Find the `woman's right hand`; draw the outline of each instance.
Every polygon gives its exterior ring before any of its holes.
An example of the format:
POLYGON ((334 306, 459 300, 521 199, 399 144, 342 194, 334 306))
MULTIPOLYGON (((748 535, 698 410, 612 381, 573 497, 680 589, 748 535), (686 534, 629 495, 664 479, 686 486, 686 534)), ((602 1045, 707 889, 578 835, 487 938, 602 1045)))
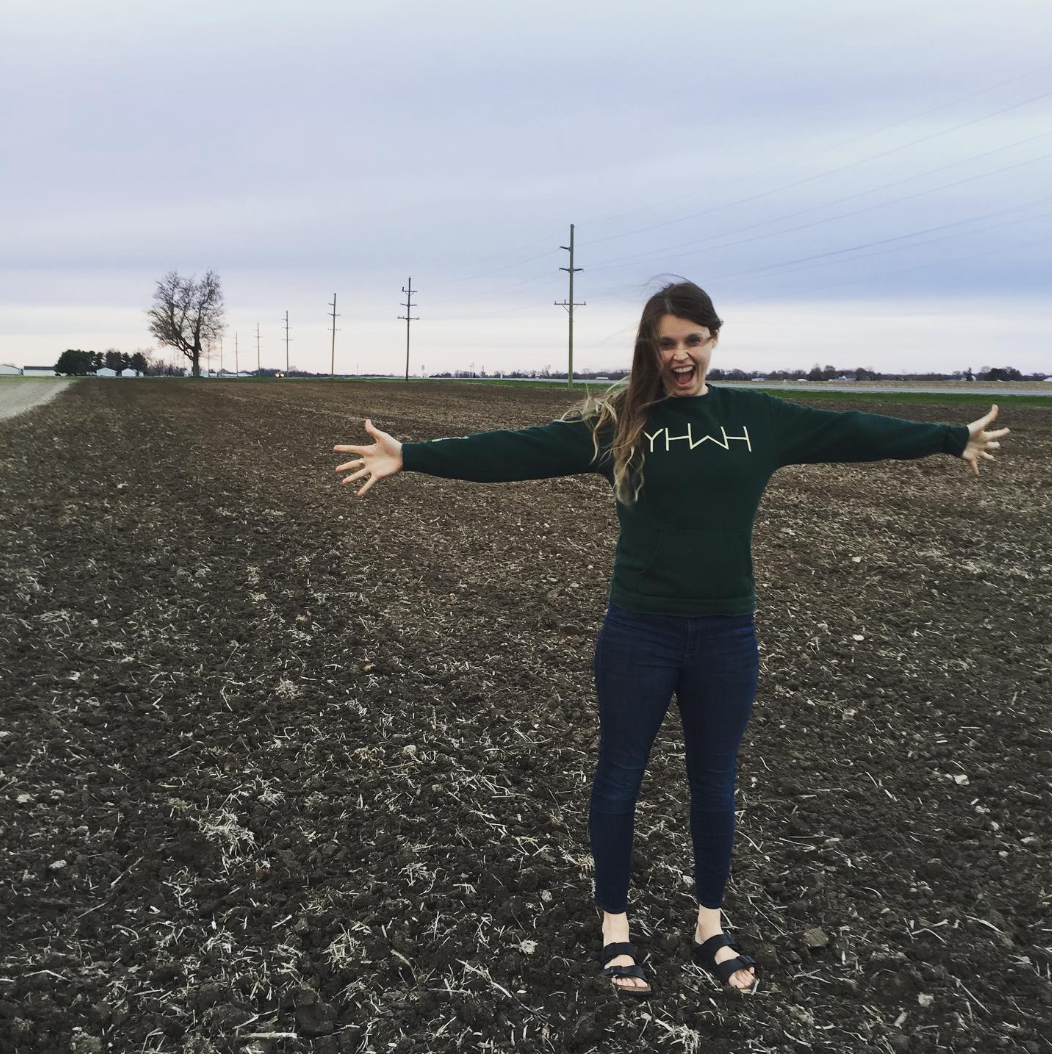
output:
POLYGON ((336 467, 335 472, 357 469, 353 474, 342 480, 341 484, 346 485, 366 475, 371 477, 356 493, 360 497, 378 480, 395 474, 403 468, 402 452, 402 443, 389 434, 375 427, 369 419, 365 419, 365 429, 376 441, 373 446, 335 445, 333 451, 353 453, 360 456, 360 460, 349 461, 336 467))

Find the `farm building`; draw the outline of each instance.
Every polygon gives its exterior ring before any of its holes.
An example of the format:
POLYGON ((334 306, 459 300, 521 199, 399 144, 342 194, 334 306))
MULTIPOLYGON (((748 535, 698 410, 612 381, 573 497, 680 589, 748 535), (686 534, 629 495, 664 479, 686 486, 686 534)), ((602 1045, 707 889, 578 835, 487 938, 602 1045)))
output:
POLYGON ((14 365, 4 363, 0 363, 0 375, 22 375, 22 369, 14 365))
POLYGON ((22 372, 24 376, 55 376, 57 375, 53 366, 35 366, 27 365, 22 368, 22 372))
POLYGON ((138 377, 139 373, 128 366, 122 371, 118 372, 108 367, 102 367, 95 371, 95 376, 100 377, 138 377))

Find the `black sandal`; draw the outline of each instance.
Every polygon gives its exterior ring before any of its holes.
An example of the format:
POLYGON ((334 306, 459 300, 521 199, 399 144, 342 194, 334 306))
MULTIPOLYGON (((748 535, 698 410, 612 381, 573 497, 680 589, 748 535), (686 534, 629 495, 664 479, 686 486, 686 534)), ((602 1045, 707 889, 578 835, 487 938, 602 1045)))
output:
POLYGON ((722 985, 746 993, 753 991, 758 984, 759 967, 754 958, 744 952, 731 931, 725 931, 699 943, 691 937, 694 961, 719 979, 722 985), (735 972, 752 966, 755 971, 753 982, 748 988, 739 988, 729 982, 735 972), (716 963, 715 953, 718 949, 727 946, 739 953, 737 957, 716 963))
MULTIPOLYGON (((623 965, 609 966, 602 970, 602 974, 611 978, 610 984, 617 990, 636 996, 648 996, 652 989, 641 966, 633 964, 627 966, 623 965), (646 987, 619 985, 615 979, 621 977, 632 977, 640 979, 646 983, 646 987)), ((627 955, 637 959, 636 949, 631 942, 614 942, 604 946, 600 954, 600 961, 606 963, 611 959, 621 955, 627 955)))

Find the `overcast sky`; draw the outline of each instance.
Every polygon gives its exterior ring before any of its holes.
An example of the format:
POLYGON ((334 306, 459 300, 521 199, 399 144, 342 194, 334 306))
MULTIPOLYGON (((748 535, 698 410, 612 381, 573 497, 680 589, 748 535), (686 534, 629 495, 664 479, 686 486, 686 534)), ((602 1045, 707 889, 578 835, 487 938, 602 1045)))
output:
POLYGON ((1052 373, 1052 6, 1047 0, 880 0, 738 0, 721 4, 686 2, 379 3, 374 0, 152 4, 114 0, 5 0, 0 17, 0 363, 51 364, 65 347, 133 350, 154 346, 143 314, 163 273, 220 273, 227 305, 224 365, 232 367, 236 332, 242 368, 255 366, 258 323, 263 366, 285 366, 284 315, 289 311, 292 365, 328 371, 331 339, 326 303, 337 297, 336 372, 405 370, 404 284, 415 287, 411 369, 566 367, 567 281, 569 223, 576 226, 576 368, 627 367, 640 306, 668 274, 688 277, 708 290, 726 326, 712 364, 754 370, 825 365, 893 370, 960 369, 1001 365, 1052 373))

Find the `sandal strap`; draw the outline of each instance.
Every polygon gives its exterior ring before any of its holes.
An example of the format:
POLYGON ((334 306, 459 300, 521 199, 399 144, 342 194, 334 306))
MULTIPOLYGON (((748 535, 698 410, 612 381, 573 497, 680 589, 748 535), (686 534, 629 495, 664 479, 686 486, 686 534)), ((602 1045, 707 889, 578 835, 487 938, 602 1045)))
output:
POLYGON ((742 950, 733 936, 725 932, 721 932, 701 943, 693 942, 695 957, 700 960, 711 960, 718 949, 725 946, 730 947, 735 951, 741 952, 742 950))
POLYGON ((753 957, 747 954, 743 954, 738 957, 714 964, 715 971, 724 985, 728 985, 733 974, 739 970, 755 965, 756 961, 753 957))
POLYGON ((646 976, 643 968, 637 965, 632 965, 628 966, 613 966, 605 968, 602 972, 603 975, 613 977, 633 977, 641 980, 646 981, 646 976))
POLYGON ((634 945, 630 942, 614 942, 604 946, 600 954, 600 961, 605 962, 620 955, 628 955, 634 959, 638 958, 634 945))

